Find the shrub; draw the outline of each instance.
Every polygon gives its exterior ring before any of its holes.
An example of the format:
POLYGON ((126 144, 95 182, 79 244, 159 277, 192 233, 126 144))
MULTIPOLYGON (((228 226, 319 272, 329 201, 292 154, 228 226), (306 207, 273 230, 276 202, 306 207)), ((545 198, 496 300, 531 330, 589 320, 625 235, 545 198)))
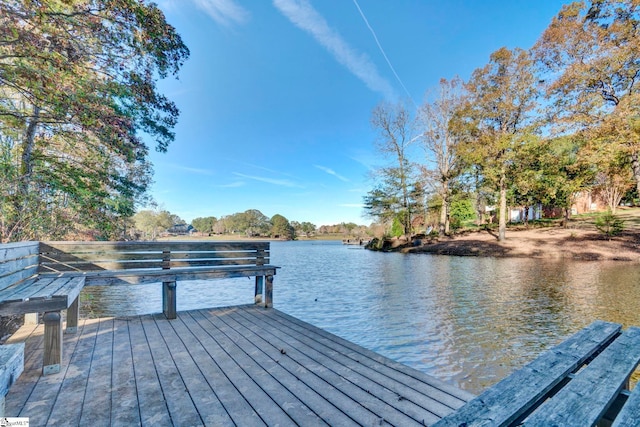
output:
POLYGON ((624 228, 624 222, 616 216, 611 213, 611 211, 609 211, 603 214, 602 214, 595 219, 595 227, 603 234, 610 238, 621 233, 624 228))
POLYGON ((476 213, 472 201, 468 199, 456 199, 452 201, 450 208, 450 216, 457 219, 461 222, 468 220, 476 219, 476 213))

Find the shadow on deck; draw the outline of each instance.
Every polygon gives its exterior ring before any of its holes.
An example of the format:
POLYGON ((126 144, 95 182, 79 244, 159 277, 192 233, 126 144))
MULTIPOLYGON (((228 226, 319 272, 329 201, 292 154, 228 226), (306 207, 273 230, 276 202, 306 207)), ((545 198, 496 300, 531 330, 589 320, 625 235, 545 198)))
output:
POLYGON ((161 314, 121 318, 84 319, 79 322, 77 334, 64 334, 65 350, 60 374, 41 376, 43 326, 24 326, 8 342, 26 341, 25 371, 6 397, 6 416, 30 417, 30 425, 172 425, 183 426, 206 425, 423 425, 432 423, 462 406, 472 395, 418 371, 393 361, 274 309, 266 309, 252 306, 179 312, 177 319, 169 321, 161 314))

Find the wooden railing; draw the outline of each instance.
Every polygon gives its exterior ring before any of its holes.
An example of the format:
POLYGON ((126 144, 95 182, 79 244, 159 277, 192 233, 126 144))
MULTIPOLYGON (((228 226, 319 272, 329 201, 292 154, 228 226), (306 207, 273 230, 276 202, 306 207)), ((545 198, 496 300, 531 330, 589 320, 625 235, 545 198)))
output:
POLYGON ((270 242, 26 242, 14 244, 0 245, 0 315, 45 312, 45 366, 54 366, 45 373, 54 373, 59 367, 62 351, 62 317, 60 311, 67 308, 67 332, 74 332, 77 324, 79 306, 77 298, 82 286, 154 283, 162 283, 163 311, 168 319, 176 319, 176 288, 179 281, 242 277, 255 277, 254 302, 271 308, 273 280, 277 267, 269 264, 270 242))

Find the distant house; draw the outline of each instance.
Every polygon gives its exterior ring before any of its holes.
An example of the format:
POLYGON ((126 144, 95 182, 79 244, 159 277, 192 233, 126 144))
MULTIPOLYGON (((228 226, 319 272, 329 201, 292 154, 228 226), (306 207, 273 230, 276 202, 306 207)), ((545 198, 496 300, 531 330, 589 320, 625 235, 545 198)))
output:
POLYGON ((195 229, 192 225, 188 224, 174 224, 173 226, 168 229, 167 228, 167 233, 174 235, 183 235, 190 234, 196 231, 195 229))
POLYGON ((537 220, 541 219, 543 214, 543 209, 542 204, 536 204, 536 205, 528 207, 528 210, 523 207, 516 207, 510 209, 510 216, 509 218, 510 222, 525 222, 525 215, 527 215, 526 220, 530 221, 537 220))
POLYGON ((592 212, 599 211, 606 209, 606 204, 591 192, 584 191, 574 194, 574 202, 571 207, 572 211, 571 214, 579 214, 592 212))

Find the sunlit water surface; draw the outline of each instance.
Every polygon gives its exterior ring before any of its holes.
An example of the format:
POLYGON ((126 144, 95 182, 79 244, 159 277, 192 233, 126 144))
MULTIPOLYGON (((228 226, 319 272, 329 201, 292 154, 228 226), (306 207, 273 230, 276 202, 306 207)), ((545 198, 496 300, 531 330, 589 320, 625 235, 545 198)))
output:
MULTIPOLYGON (((534 358, 542 351, 596 319, 618 322, 625 326, 640 325, 640 265, 620 262, 586 262, 509 258, 450 257, 419 254, 410 255, 372 252, 334 242, 272 242, 271 263, 280 266, 274 281, 274 306, 278 309, 382 354, 475 393, 491 385, 534 358)), ((155 285, 88 287, 83 292, 83 316, 128 315, 161 312, 161 288, 155 285)), ((254 279, 224 280, 183 282, 178 284, 178 310, 252 303, 254 279)))

